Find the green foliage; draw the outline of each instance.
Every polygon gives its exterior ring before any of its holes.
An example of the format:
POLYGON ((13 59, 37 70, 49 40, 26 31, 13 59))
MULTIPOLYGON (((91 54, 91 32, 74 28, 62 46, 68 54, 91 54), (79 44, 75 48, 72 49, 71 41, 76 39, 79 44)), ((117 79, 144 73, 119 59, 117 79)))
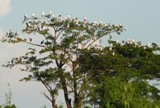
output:
POLYGON ((92 108, 89 106, 84 106, 84 108, 92 108))
POLYGON ((12 106, 8 105, 3 108, 16 108, 16 106, 14 105, 10 105, 12 106))
POLYGON ((119 34, 125 30, 121 25, 116 26, 116 25, 107 24, 102 22, 99 23, 95 22, 88 22, 86 18, 81 21, 76 18, 71 19, 69 15, 63 19, 61 15, 55 16, 51 13, 45 15, 43 13, 42 17, 38 17, 32 16, 32 18, 28 18, 25 16, 23 21, 26 25, 22 32, 30 35, 32 34, 36 35, 36 38, 32 37, 22 38, 17 32, 15 33, 10 30, 2 39, 1 41, 15 44, 16 43, 24 43, 28 44, 32 46, 24 55, 19 57, 15 57, 3 67, 11 68, 17 65, 24 65, 25 68, 19 70, 24 71, 30 72, 30 74, 19 81, 32 81, 32 80, 41 82, 46 88, 50 95, 49 96, 43 93, 46 98, 51 102, 53 108, 57 108, 56 100, 55 100, 58 95, 58 91, 62 89, 64 94, 64 98, 67 106, 67 108, 75 107, 80 108, 88 102, 90 104, 99 105, 100 108, 142 108, 142 106, 145 108, 159 107, 160 95, 159 97, 160 90, 159 90, 153 86, 149 85, 147 81, 160 78, 160 55, 156 53, 160 50, 159 46, 155 43, 144 45, 140 42, 135 42, 131 40, 119 42, 113 41, 110 39, 108 40, 109 46, 104 47, 97 43, 102 37, 109 36, 113 33, 119 34), (73 95, 73 99, 69 98, 73 95), (33 41, 37 40, 38 42, 33 41))
POLYGON ((72 101, 77 108, 82 106, 82 100, 85 100, 88 85, 86 83, 89 78, 85 78, 86 74, 82 74, 78 65, 80 56, 81 50, 88 50, 95 46, 97 47, 99 46, 93 45, 101 38, 105 36, 110 36, 112 32, 119 34, 125 30, 121 25, 115 26, 117 25, 112 25, 101 22, 100 23, 94 22, 88 22, 86 17, 81 21, 76 18, 71 19, 69 15, 63 19, 61 15, 55 16, 51 13, 44 15, 44 12, 41 18, 33 16, 30 18, 24 17, 23 23, 26 23, 26 28, 23 29, 22 32, 28 34, 33 34, 38 35, 41 39, 39 43, 34 43, 34 38, 26 38, 20 37, 20 35, 10 30, 5 34, 7 35, 2 38, 2 42, 6 42, 15 44, 16 43, 21 43, 21 42, 32 45, 34 47, 29 48, 24 56, 16 57, 9 61, 7 65, 3 66, 11 68, 17 65, 23 65, 26 67, 20 70, 25 71, 32 73, 28 77, 24 77, 21 81, 28 81, 33 80, 40 81, 47 89, 51 96, 48 96, 44 93, 47 99, 51 101, 53 107, 58 107, 55 103, 55 98, 57 95, 57 91, 61 89, 64 91, 64 97, 68 108, 72 106, 70 96, 74 93, 74 100, 72 101), (38 51, 36 47, 40 47, 38 51))
POLYGON ((0 105, 0 108, 15 108, 17 107, 13 104, 11 102, 12 98, 11 100, 12 96, 12 94, 9 82, 8 84, 9 88, 9 92, 5 94, 6 98, 6 103, 2 105, 0 105))
POLYGON ((103 53, 99 53, 98 51, 93 53, 94 50, 82 53, 80 61, 80 66, 83 72, 93 75, 92 80, 92 85, 91 90, 89 93, 89 103, 93 103, 96 105, 98 105, 103 108, 143 108, 141 107, 147 108, 151 108, 160 107, 159 101, 160 99, 160 90, 159 90, 153 86, 149 85, 148 80, 160 79, 159 73, 160 74, 159 54, 156 54, 155 51, 159 51, 159 47, 157 45, 155 49, 155 47, 153 43, 152 46, 139 45, 137 42, 132 42, 131 40, 127 41, 122 41, 122 43, 121 43, 114 41, 109 40, 110 45, 103 50, 103 53), (113 55, 112 53, 114 50, 115 54, 113 55))

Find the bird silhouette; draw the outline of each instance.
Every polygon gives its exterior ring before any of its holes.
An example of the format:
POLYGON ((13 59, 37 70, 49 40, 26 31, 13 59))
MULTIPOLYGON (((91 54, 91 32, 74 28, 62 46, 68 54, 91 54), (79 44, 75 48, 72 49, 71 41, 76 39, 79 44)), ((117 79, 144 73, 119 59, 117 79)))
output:
POLYGON ((29 38, 29 41, 32 42, 32 38, 29 38))

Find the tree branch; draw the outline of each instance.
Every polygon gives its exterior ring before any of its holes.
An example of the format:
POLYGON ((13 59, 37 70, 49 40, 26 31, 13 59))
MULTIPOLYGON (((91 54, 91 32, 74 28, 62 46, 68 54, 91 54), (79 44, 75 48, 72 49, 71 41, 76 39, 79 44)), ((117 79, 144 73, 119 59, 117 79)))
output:
POLYGON ((23 42, 34 46, 42 47, 46 47, 43 45, 35 44, 30 42, 23 42))
POLYGON ((52 99, 43 92, 42 93, 48 100, 52 102, 52 99))

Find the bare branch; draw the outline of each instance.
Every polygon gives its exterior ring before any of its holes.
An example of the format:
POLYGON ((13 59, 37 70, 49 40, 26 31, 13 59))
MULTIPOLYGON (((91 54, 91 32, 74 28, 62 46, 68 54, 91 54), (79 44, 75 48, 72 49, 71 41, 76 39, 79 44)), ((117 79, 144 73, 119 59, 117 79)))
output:
POLYGON ((41 78, 40 80, 42 83, 46 88, 51 95, 51 87, 47 86, 43 80, 41 78))
POLYGON ((99 39, 102 37, 98 37, 98 38, 94 40, 86 47, 87 49, 94 43, 99 39))
POLYGON ((52 99, 43 92, 42 93, 48 100, 52 102, 52 99))
POLYGON ((42 47, 46 47, 43 45, 35 44, 30 42, 23 42, 34 46, 42 47))
POLYGON ((64 29, 60 31, 56 37, 57 40, 60 35, 64 30, 64 29))

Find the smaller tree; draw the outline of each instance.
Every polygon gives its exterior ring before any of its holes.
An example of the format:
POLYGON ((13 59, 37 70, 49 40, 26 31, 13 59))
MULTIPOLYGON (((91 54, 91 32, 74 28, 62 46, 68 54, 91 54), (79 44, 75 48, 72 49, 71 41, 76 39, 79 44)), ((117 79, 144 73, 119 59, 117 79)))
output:
POLYGON ((15 105, 11 103, 12 98, 12 94, 10 84, 8 83, 9 90, 8 93, 5 93, 6 99, 6 103, 4 105, 0 105, 0 108, 16 108, 16 106, 15 105))

